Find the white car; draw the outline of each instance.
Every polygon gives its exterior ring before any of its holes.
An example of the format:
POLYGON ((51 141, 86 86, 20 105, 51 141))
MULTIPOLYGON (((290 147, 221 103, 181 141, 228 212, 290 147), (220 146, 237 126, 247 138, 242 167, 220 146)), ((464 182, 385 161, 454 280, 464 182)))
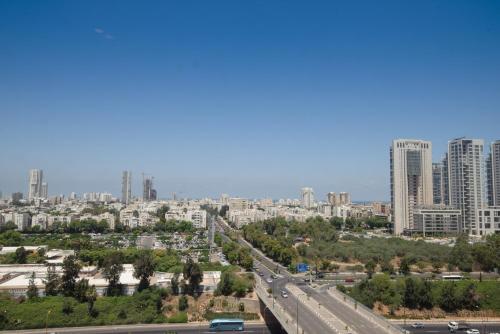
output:
POLYGON ((477 329, 470 329, 465 332, 468 334, 480 334, 479 330, 477 329))
POLYGON ((270 284, 271 283, 274 281, 270 278, 268 278, 267 277, 266 282, 270 284))
POLYGON ((452 331, 458 330, 458 322, 454 321, 450 321, 448 324, 448 328, 451 332, 452 331))

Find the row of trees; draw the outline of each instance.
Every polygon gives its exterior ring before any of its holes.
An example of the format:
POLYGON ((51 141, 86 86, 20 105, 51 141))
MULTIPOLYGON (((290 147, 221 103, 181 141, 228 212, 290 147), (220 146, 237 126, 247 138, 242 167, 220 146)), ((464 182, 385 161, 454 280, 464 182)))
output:
MULTIPOLYGON (((337 230, 347 223, 338 218, 333 218, 329 222, 318 217, 309 219, 305 222, 287 221, 281 218, 272 219, 247 225, 243 229, 243 235, 253 246, 261 249, 265 254, 286 266, 298 261, 315 263, 316 267, 326 261, 352 262, 357 261, 367 265, 366 270, 370 273, 374 273, 380 266, 381 272, 394 273, 395 269, 390 262, 397 258, 401 259, 399 271, 407 274, 414 265, 421 271, 429 267, 438 272, 443 266, 448 265, 449 270, 459 269, 468 272, 473 270, 492 271, 496 268, 500 268, 500 235, 491 235, 486 237, 484 241, 470 244, 466 235, 459 236, 454 247, 426 243, 422 240, 415 241, 398 238, 366 238, 349 235, 344 236, 342 242, 338 242, 337 230), (294 244, 304 240, 308 241, 295 248, 294 244)), ((384 224, 382 220, 368 219, 363 224, 376 227, 384 224)))
POLYGON ((425 280, 418 277, 408 277, 394 281, 390 280, 389 276, 384 274, 377 274, 371 280, 367 278, 351 289, 340 287, 340 289, 346 292, 370 308, 374 306, 375 302, 379 302, 390 307, 394 310, 402 306, 411 309, 430 309, 437 306, 448 312, 453 312, 461 309, 476 310, 480 306, 481 296, 477 291, 477 284, 471 281, 454 282, 450 281, 442 282, 443 281, 436 282, 425 280))
POLYGON ((222 251, 223 253, 231 264, 240 266, 246 270, 251 270, 253 266, 253 259, 249 249, 245 247, 241 247, 238 243, 231 241, 222 243, 222 251))

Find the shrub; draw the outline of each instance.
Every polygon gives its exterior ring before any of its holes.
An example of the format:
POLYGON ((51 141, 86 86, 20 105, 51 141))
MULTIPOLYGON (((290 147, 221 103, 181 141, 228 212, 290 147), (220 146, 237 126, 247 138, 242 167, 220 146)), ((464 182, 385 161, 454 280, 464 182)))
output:
POLYGON ((179 298, 179 302, 178 307, 179 311, 185 311, 188 307, 188 301, 187 297, 183 295, 179 298))
POLYGON ((179 312, 174 315, 168 318, 168 322, 171 323, 187 323, 188 321, 187 313, 185 312, 179 312))

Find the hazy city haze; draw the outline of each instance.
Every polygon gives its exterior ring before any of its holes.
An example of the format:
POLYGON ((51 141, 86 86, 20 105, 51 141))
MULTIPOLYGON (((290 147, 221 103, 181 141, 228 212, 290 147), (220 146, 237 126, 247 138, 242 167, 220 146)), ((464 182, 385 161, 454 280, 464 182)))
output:
POLYGON ((410 3, 391 1, 380 7, 378 2, 317 2, 313 5, 272 1, 248 2, 223 1, 211 2, 149 2, 143 6, 131 1, 39 2, 0 1, 0 93, 1 137, 0 190, 5 194, 17 191, 28 192, 28 170, 41 168, 51 194, 107 190, 120 197, 122 170, 133 171, 133 195, 141 195, 141 172, 154 176, 159 198, 171 197, 172 191, 183 197, 217 196, 222 192, 245 197, 300 197, 300 187, 313 187, 317 198, 324 201, 327 191, 350 191, 354 200, 389 200, 389 147, 393 138, 415 138, 432 141, 434 161, 446 151, 448 140, 458 137, 482 138, 487 144, 500 136, 500 3, 492 1, 430 1, 410 3))

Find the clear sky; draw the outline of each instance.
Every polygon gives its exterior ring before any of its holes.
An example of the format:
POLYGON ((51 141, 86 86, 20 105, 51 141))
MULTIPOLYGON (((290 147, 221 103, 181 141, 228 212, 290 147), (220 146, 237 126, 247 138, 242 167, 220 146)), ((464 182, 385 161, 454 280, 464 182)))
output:
POLYGON ((492 140, 500 138, 500 1, 184 1, 0 1, 0 189, 5 194, 15 191, 27 192, 28 169, 43 168, 50 194, 95 191, 120 193, 122 169, 133 171, 135 195, 140 193, 140 172, 154 175, 159 197, 166 198, 176 191, 182 197, 218 196, 222 193, 247 197, 297 198, 302 186, 311 186, 321 200, 328 191, 350 191, 355 200, 389 199, 389 147, 392 139, 400 137, 432 140, 435 160, 444 153, 448 139, 463 136, 492 140))

